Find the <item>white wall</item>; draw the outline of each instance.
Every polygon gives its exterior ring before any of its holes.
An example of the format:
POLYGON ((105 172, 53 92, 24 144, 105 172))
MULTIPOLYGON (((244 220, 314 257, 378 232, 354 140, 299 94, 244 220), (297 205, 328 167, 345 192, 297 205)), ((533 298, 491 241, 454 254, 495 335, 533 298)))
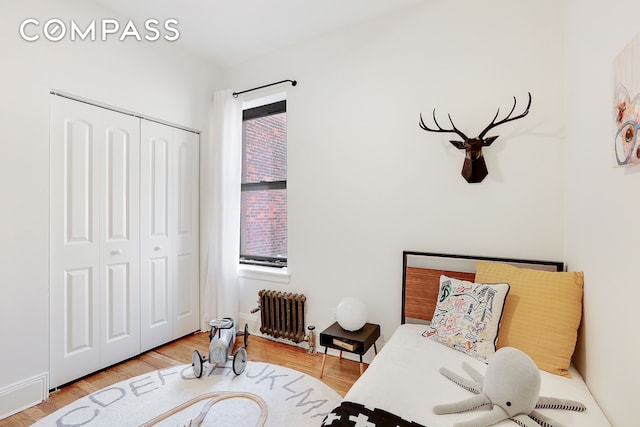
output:
POLYGON ((356 294, 368 303, 370 321, 382 324, 382 341, 388 339, 400 321, 402 250, 414 250, 549 259, 563 259, 563 95, 561 6, 554 0, 519 2, 504 0, 477 1, 467 0, 459 2, 428 2, 363 25, 312 40, 227 70, 227 83, 232 89, 239 90, 283 79, 298 79, 297 87, 280 87, 288 92, 289 284, 283 285, 244 278, 241 282, 240 312, 246 315, 255 306, 256 292, 264 287, 304 293, 308 299, 308 324, 315 324, 320 331, 333 322, 333 310, 342 297, 356 294), (418 127, 418 116, 421 111, 428 117, 435 106, 442 125, 449 111, 460 129, 474 137, 489 123, 499 106, 506 115, 516 95, 519 101, 518 112, 525 107, 528 90, 534 96, 530 114, 525 119, 499 127, 493 133, 501 136, 485 153, 490 174, 481 184, 468 184, 460 175, 465 154, 447 143, 451 135, 428 134, 418 127))
MULTIPOLYGON (((48 283, 49 173, 49 92, 52 88, 185 126, 206 131, 212 89, 216 76, 211 65, 176 48, 159 42, 61 42, 55 43, 45 40, 29 43, 19 37, 18 28, 23 19, 34 17, 43 22, 51 18, 72 19, 88 23, 91 19, 118 18, 112 12, 103 10, 79 0, 9 0, 3 2, 0 20, 0 51, 2 56, 0 77, 0 193, 2 197, 0 216, 0 341, 0 390, 48 371, 49 328, 48 283)), ((0 415, 10 409, 4 395, 0 415)))
POLYGON ((637 309, 640 292, 638 273, 638 245, 640 230, 637 226, 640 201, 636 196, 640 187, 640 167, 612 168, 612 153, 614 129, 613 60, 639 31, 636 17, 640 15, 640 3, 630 0, 615 0, 607 2, 590 2, 567 0, 565 9, 566 118, 566 258, 571 266, 585 271, 584 318, 584 331, 578 364, 591 389, 615 426, 638 425, 636 389, 640 379, 637 309))

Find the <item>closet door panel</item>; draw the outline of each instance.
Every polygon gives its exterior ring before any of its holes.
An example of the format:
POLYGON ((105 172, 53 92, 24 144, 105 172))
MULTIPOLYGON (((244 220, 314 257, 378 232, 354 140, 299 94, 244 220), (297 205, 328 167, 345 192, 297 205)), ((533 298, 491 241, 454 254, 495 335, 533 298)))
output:
POLYGON ((109 343, 116 341, 131 335, 130 294, 131 283, 129 271, 131 266, 127 263, 110 265, 107 271, 107 301, 106 306, 108 309, 107 313, 106 332, 106 341, 109 343))
POLYGON ((101 219, 100 223, 101 245, 101 367, 105 367, 140 353, 139 228, 139 151, 140 147, 139 118, 104 110, 102 115, 104 122, 102 134, 105 142, 101 146, 101 166, 103 170, 101 184, 101 219))
POLYGON ((106 187, 105 214, 107 219, 106 224, 106 242, 131 241, 131 231, 132 209, 137 204, 137 200, 132 200, 134 194, 138 195, 136 189, 130 187, 131 176, 136 174, 130 171, 132 161, 137 161, 137 155, 132 159, 132 145, 139 143, 131 141, 131 135, 120 129, 108 129, 106 135, 107 139, 106 152, 106 187))
POLYGON ((173 228, 176 265, 177 269, 175 286, 174 339, 199 329, 199 315, 200 311, 199 296, 198 252, 199 234, 199 136, 193 133, 174 129, 174 134, 175 182, 176 188, 175 198, 176 202, 173 228))
MULTIPOLYGON (((177 272, 176 283, 177 283, 175 295, 176 304, 175 305, 175 318, 178 322, 185 320, 194 314, 194 304, 197 300, 193 298, 193 286, 188 285, 193 283, 193 254, 183 254, 177 256, 176 261, 177 272)), ((179 337, 194 330, 187 330, 181 335, 179 327, 176 331, 176 335, 179 337)))
POLYGON ((95 324, 94 319, 93 292, 94 286, 93 273, 92 269, 86 268, 87 269, 69 270, 65 271, 64 292, 64 318, 65 322, 64 339, 64 351, 67 356, 92 350, 94 341, 93 325, 95 324))
POLYGON ((173 338, 172 331, 171 284, 175 269, 172 260, 172 243, 169 230, 170 198, 172 192, 169 160, 172 135, 170 127, 143 120, 141 124, 141 192, 140 196, 141 208, 141 325, 142 329, 141 348, 145 351, 169 341, 173 338))
POLYGON ((51 227, 50 232, 50 386, 55 387, 98 369, 100 357, 99 300, 99 196, 99 173, 95 145, 98 138, 99 119, 97 112, 91 107, 58 97, 51 97, 50 143, 50 173, 51 177, 50 202, 51 227))
POLYGON ((96 225, 94 215, 95 208, 93 202, 95 195, 94 181, 95 173, 93 162, 93 126, 86 121, 67 118, 61 118, 63 127, 62 134, 62 152, 64 164, 56 165, 58 171, 61 166, 63 172, 61 176, 64 205, 62 206, 63 210, 65 242, 67 245, 72 244, 74 248, 79 248, 92 244, 95 234, 94 225, 96 225))
MULTIPOLYGON (((149 324, 152 328, 158 326, 170 324, 169 295, 169 258, 165 256, 163 257, 154 257, 149 259, 150 289, 149 301, 147 301, 149 310, 148 317, 149 324)), ((167 337, 170 337, 167 331, 167 337)))

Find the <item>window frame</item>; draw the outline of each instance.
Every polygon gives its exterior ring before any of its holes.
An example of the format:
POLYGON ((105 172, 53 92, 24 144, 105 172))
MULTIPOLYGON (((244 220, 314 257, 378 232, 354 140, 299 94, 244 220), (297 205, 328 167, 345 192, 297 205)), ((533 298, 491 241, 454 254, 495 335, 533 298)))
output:
MULTIPOLYGON (((250 107, 243 107, 242 116, 242 122, 287 112, 287 101, 284 99, 277 101, 268 101, 265 103, 250 107)), ((288 257, 274 257, 244 254, 240 249, 239 258, 240 265, 249 265, 282 269, 286 269, 288 265, 288 257)), ((244 192, 255 191, 287 190, 287 179, 282 180, 263 181, 252 183, 241 183, 241 196, 244 192)), ((244 225, 242 209, 241 208, 240 235, 240 248, 242 248, 242 243, 244 235, 244 225)), ((244 176, 245 164, 245 145, 243 136, 242 141, 242 173, 244 176)), ((287 230, 287 239, 288 237, 288 228, 287 230)))

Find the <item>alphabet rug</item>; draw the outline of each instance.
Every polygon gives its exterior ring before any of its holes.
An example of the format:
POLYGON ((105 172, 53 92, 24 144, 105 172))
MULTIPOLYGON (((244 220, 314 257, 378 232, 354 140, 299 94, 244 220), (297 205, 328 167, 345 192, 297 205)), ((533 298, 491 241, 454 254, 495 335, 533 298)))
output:
POLYGON ((62 408, 37 422, 34 426, 137 426, 141 425, 180 426, 196 425, 199 420, 203 426, 230 427, 259 426, 266 415, 265 426, 282 427, 289 426, 296 427, 319 426, 324 416, 341 402, 340 395, 317 379, 297 371, 277 365, 249 361, 244 372, 236 377, 230 367, 218 367, 214 369, 206 364, 202 378, 195 378, 191 365, 174 366, 138 376, 107 387, 82 398, 62 408))

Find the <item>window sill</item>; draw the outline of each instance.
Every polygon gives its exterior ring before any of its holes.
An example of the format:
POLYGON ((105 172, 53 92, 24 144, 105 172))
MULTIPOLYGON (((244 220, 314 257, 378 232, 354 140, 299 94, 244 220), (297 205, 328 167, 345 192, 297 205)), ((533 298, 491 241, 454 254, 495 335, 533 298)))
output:
POLYGON ((240 264, 238 270, 239 277, 257 280, 269 281, 279 283, 288 284, 290 280, 290 275, 288 272, 287 268, 278 268, 259 266, 240 264))

